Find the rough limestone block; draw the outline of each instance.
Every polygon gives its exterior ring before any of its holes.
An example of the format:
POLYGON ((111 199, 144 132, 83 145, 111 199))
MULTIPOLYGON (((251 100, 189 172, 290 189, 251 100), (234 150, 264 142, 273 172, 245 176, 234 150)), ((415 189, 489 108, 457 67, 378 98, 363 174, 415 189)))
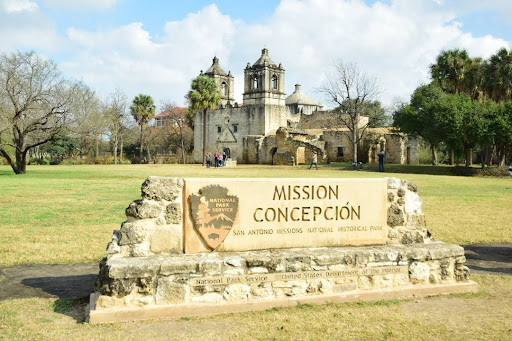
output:
POLYGON ((397 178, 388 178, 388 189, 396 189, 400 188, 402 184, 401 185, 401 180, 397 178))
POLYGON ((250 274, 265 274, 269 272, 267 268, 263 267, 252 267, 254 268, 250 268, 248 272, 250 274))
POLYGON ((256 297, 257 298, 269 298, 274 296, 274 292, 270 283, 264 283, 266 282, 262 283, 256 284, 252 286, 251 291, 252 296, 256 297))
POLYGON ((223 262, 219 258, 207 257, 200 260, 198 266, 199 272, 204 273, 211 276, 215 275, 219 275, 222 271, 222 264, 223 262))
POLYGON ((430 273, 430 270, 428 265, 424 263, 420 262, 415 262, 410 265, 409 270, 409 277, 412 283, 424 283, 428 282, 430 273))
POLYGON ((241 257, 229 257, 224 260, 224 264, 234 267, 242 267, 246 265, 246 260, 241 257))
POLYGON ((129 245, 136 244, 144 242, 148 233, 148 227, 151 227, 153 225, 153 221, 147 220, 137 220, 132 222, 126 221, 122 224, 119 232, 120 238, 119 245, 129 245))
POLYGON ((165 260, 161 263, 160 273, 161 275, 165 276, 173 274, 187 274, 196 273, 198 265, 196 260, 192 259, 187 259, 173 260, 172 258, 165 260))
POLYGON ((142 243, 138 244, 135 244, 127 246, 130 248, 130 255, 133 257, 145 257, 149 255, 150 254, 149 245, 146 243, 142 243))
POLYGON ((360 276, 357 281, 357 285, 359 289, 367 289, 371 288, 371 282, 369 277, 365 276, 360 276))
POLYGON ((399 226, 403 226, 404 222, 404 218, 403 213, 399 206, 396 204, 392 204, 388 209, 388 217, 387 221, 388 225, 392 227, 399 226))
POLYGON ((141 200, 135 200, 127 207, 126 212, 126 216, 135 218, 139 219, 156 218, 163 212, 163 207, 161 203, 153 201, 143 199, 141 200))
POLYGON ((180 224, 182 220, 181 205, 178 203, 172 203, 166 206, 165 215, 165 219, 168 224, 180 224))
POLYGON ((183 248, 182 241, 182 230, 180 226, 174 225, 161 225, 153 228, 149 233, 149 241, 150 251, 155 254, 162 253, 182 253, 183 248))
POLYGON ((145 180, 141 187, 141 193, 143 198, 160 201, 161 200, 174 201, 180 197, 183 186, 183 178, 175 178, 163 177, 151 176, 145 180))
POLYGON ((113 261, 107 261, 106 265, 105 265, 108 270, 108 277, 113 279, 118 278, 141 278, 152 277, 156 275, 160 269, 160 264, 159 259, 137 258, 125 259, 127 258, 120 258, 113 261))
POLYGON ((198 303, 218 303, 223 301, 224 300, 222 295, 217 293, 208 293, 201 296, 196 297, 192 297, 190 298, 191 302, 198 303))
POLYGON ((406 191, 405 196, 405 211, 408 215, 417 214, 422 214, 422 208, 421 210, 422 202, 422 201, 417 192, 406 191))
POLYGON ((156 296, 156 304, 160 305, 165 304, 177 304, 184 303, 188 301, 188 286, 174 282, 173 278, 167 277, 160 277, 158 281, 156 296))
POLYGON ((238 284, 231 284, 233 285, 228 285, 225 289, 223 295, 224 299, 228 301, 245 300, 249 298, 251 290, 251 286, 250 285, 238 284))

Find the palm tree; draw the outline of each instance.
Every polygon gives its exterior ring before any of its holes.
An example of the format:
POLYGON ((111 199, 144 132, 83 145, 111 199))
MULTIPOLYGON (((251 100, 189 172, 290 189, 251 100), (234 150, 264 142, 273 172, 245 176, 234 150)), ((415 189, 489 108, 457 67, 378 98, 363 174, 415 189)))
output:
POLYGON ((203 111, 203 127, 202 142, 203 162, 204 166, 206 163, 206 123, 207 111, 208 109, 212 110, 216 108, 220 102, 220 95, 215 82, 213 79, 206 76, 201 75, 192 80, 191 89, 186 96, 189 104, 189 112, 193 113, 198 110, 203 111))
POLYGON ((506 48, 502 48, 495 54, 490 57, 485 69, 486 79, 486 88, 489 93, 490 97, 497 101, 502 101, 512 99, 512 50, 508 51, 506 48))
POLYGON ((134 118, 140 126, 141 130, 140 139, 140 160, 142 160, 143 151, 144 133, 147 123, 154 117, 155 113, 155 106, 152 97, 148 95, 140 94, 135 97, 130 108, 131 112, 134 118))
POLYGON ((455 50, 446 50, 441 52, 437 58, 436 63, 431 65, 431 73, 432 79, 436 81, 443 90, 450 93, 468 92, 468 89, 466 79, 467 73, 472 61, 466 50, 453 49, 455 50))

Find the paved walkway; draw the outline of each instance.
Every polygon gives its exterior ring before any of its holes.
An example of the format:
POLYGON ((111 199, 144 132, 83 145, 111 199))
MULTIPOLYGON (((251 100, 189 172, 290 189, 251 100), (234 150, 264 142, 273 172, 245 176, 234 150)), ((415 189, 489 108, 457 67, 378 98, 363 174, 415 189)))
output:
MULTIPOLYGON (((9 267, 0 267, 0 301, 15 298, 44 297, 57 297, 63 299, 74 299, 87 298, 94 289, 94 283, 99 270, 98 263, 88 263, 84 264, 44 265, 20 265, 9 267)), ((467 260, 466 265, 471 269, 471 273, 478 274, 512 275, 512 244, 477 244, 465 246, 467 260)))

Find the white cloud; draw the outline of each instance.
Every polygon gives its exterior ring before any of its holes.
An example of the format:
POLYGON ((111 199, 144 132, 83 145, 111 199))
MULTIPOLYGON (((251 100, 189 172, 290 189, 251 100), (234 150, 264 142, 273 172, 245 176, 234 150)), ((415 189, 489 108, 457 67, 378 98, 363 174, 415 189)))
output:
POLYGON ((475 37, 456 21, 460 14, 454 6, 429 0, 395 0, 390 5, 378 2, 369 7, 361 0, 282 0, 272 16, 257 25, 244 23, 220 12, 216 5, 210 5, 177 21, 170 21, 165 24, 161 35, 153 36, 145 29, 143 23, 134 23, 114 28, 91 30, 68 28, 66 37, 59 37, 55 31, 55 23, 42 15, 39 10, 15 14, 0 14, 0 46, 16 46, 16 41, 42 48, 65 49, 68 58, 59 61, 62 69, 69 76, 81 79, 101 93, 108 94, 116 88, 124 90, 130 98, 140 93, 151 94, 157 103, 164 99, 172 100, 181 105, 189 88, 191 79, 210 66, 213 55, 219 57, 221 65, 226 71, 231 70, 235 78, 235 94, 238 101, 242 101, 243 83, 243 70, 248 62, 253 63, 259 58, 262 48, 266 46, 274 62, 283 64, 286 71, 286 93, 293 92, 295 83, 300 82, 308 95, 317 101, 322 96, 313 90, 320 86, 331 65, 338 59, 357 63, 362 71, 377 77, 385 90, 381 98, 384 103, 391 103, 396 96, 406 100, 420 83, 429 81, 428 68, 442 49, 466 48, 471 55, 486 58, 503 46, 510 48, 512 42, 491 36, 475 37), (26 25, 15 25, 22 20, 26 25))
POLYGON ((61 37, 57 35, 55 22, 42 14, 37 4, 27 0, 0 0, 0 52, 7 52, 16 49, 38 49, 48 51, 63 48, 61 37))
POLYGON ((33 11, 38 9, 38 5, 34 2, 29 0, 4 0, 0 2, 0 3, 4 9, 7 13, 15 13, 28 11, 27 12, 33 11))
POLYGON ((157 39, 150 36, 149 32, 144 29, 142 23, 135 23, 105 31, 92 32, 70 28, 67 33, 68 38, 78 52, 73 59, 61 64, 62 69, 67 73, 82 79, 88 84, 106 95, 116 87, 125 91, 130 99, 140 93, 150 94, 158 104, 163 99, 173 100, 180 105, 184 104, 184 96, 190 86, 191 79, 199 74, 199 70, 208 68, 212 57, 216 54, 225 62, 230 54, 232 37, 235 33, 234 24, 230 17, 222 14, 215 5, 210 5, 197 13, 191 14, 179 22, 166 22, 163 36, 157 39))
POLYGON ((119 0, 44 0, 45 6, 52 8, 58 8, 65 9, 86 11, 91 10, 98 10, 103 11, 114 7, 119 0))

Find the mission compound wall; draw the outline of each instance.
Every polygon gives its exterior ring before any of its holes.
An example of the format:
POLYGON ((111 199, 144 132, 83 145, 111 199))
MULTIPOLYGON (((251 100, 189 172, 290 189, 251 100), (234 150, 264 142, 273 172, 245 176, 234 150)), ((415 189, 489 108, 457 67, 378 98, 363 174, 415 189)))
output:
POLYGON ((187 316, 268 308, 310 302, 336 302, 407 297, 476 290, 476 284, 470 281, 462 247, 435 241, 427 230, 417 187, 413 184, 396 178, 382 179, 190 179, 150 177, 141 186, 142 199, 133 201, 126 210, 127 220, 115 231, 107 248, 107 256, 100 264, 100 272, 90 304, 89 320, 94 323, 139 319, 187 316))

